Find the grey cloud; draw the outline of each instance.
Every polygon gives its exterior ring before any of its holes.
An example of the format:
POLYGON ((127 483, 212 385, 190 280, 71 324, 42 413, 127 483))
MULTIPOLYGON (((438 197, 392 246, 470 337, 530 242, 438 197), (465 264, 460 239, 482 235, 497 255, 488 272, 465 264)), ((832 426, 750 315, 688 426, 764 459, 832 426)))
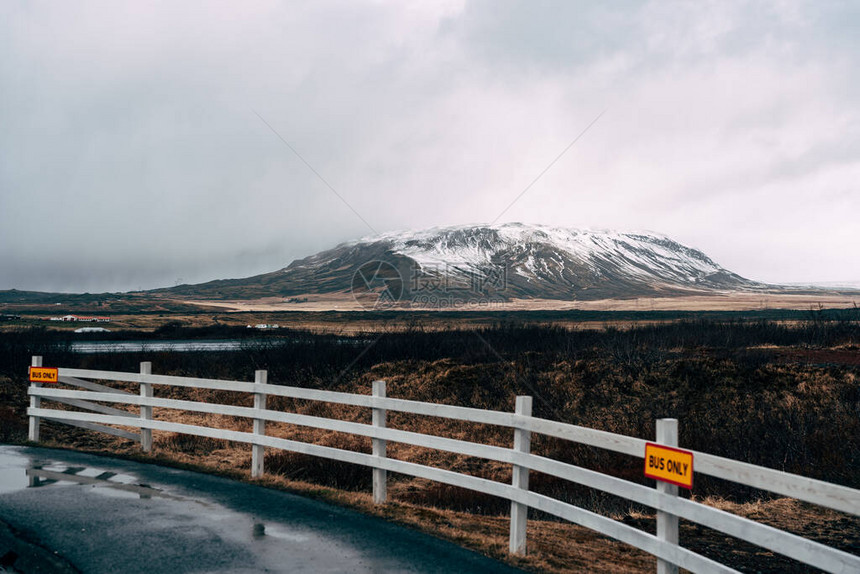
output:
MULTIPOLYGON (((714 3, 707 13, 696 5, 631 1, 622 4, 505 2, 411 5, 354 2, 256 3, 247 6, 89 2, 0 6, 0 288, 87 290, 133 289, 270 271, 313 252, 369 231, 255 116, 257 111, 377 230, 491 220, 604 107, 610 108, 603 120, 519 202, 508 217, 560 225, 654 229, 688 234, 686 223, 665 206, 680 202, 702 219, 692 239, 702 248, 723 247, 721 223, 708 214, 721 212, 721 188, 735 188, 750 196, 779 183, 792 193, 810 173, 850 169, 858 141, 856 84, 857 36, 849 33, 859 16, 849 4, 800 2, 787 11, 780 3, 714 3), (758 136, 790 143, 807 132, 810 141, 791 156, 754 143, 758 136), (28 223, 35 213, 50 218, 50 225, 33 234, 28 223), (825 139, 814 133, 831 127, 841 117, 844 127, 825 139), (773 103, 779 113, 760 115, 773 103)), ((755 267, 747 249, 736 246, 720 260, 725 266, 755 267)), ((828 280, 855 272, 825 253, 828 280)))

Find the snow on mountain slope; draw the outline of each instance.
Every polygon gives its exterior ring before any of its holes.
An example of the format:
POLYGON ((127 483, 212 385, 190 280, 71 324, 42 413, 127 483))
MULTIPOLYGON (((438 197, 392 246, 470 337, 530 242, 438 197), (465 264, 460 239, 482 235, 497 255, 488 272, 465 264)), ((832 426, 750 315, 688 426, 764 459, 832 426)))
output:
POLYGON ((284 269, 251 278, 211 282, 207 284, 174 288, 170 292, 217 298, 244 298, 354 292, 356 277, 363 279, 365 273, 375 274, 378 262, 385 262, 388 271, 381 281, 387 285, 396 277, 401 284, 403 300, 439 301, 445 298, 461 300, 483 299, 501 301, 519 298, 571 300, 703 294, 736 290, 755 290, 766 286, 745 279, 719 266, 703 253, 660 234, 586 230, 511 223, 508 224, 447 227, 415 231, 393 232, 346 243, 294 262, 284 269))
POLYGON ((390 256, 413 262, 412 275, 442 277, 461 286, 489 272, 504 273, 504 285, 495 292, 506 297, 593 298, 608 296, 639 296, 647 294, 705 290, 724 290, 752 287, 756 284, 725 270, 700 251, 687 247, 661 234, 586 230, 512 223, 499 225, 444 227, 412 232, 392 232, 342 245, 340 249, 362 250, 368 246, 384 247, 390 256))
POLYGON ((573 260, 587 267, 598 275, 607 262, 628 274, 645 278, 672 278, 683 281, 695 281, 700 278, 725 271, 701 252, 685 247, 664 236, 651 233, 626 233, 558 228, 538 225, 505 224, 496 226, 434 228, 418 232, 390 233, 356 242, 391 241, 391 252, 410 258, 423 268, 429 269, 452 268, 466 271, 479 270, 498 262, 500 254, 529 254, 527 262, 515 270, 522 276, 536 276, 548 268, 544 261, 540 270, 536 252, 549 247, 549 257, 563 269, 565 260, 573 260))

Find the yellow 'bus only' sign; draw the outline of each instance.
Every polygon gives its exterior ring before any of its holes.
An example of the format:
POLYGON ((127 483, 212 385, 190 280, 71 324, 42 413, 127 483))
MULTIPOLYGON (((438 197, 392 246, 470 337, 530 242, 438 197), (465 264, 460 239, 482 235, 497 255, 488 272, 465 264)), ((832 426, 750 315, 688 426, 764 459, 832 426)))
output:
POLYGON ((58 368, 38 367, 29 367, 29 378, 30 382, 47 383, 58 383, 58 368))
POLYGON ((654 479, 670 483, 684 488, 691 489, 693 484, 693 453, 691 452, 652 443, 646 443, 645 456, 645 476, 654 479))

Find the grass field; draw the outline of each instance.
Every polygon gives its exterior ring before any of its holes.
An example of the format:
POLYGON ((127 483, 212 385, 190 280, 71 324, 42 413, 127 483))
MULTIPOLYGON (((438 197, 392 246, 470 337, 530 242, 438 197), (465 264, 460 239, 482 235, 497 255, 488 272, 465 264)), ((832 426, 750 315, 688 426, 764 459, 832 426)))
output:
MULTIPOLYGON (((465 302, 458 311, 641 311, 745 311, 771 309, 789 309, 802 310, 820 308, 842 308, 860 305, 860 291, 805 292, 791 293, 775 292, 739 292, 713 293, 697 295, 565 301, 546 299, 513 299, 482 308, 476 301, 471 307, 465 302)), ((178 304, 222 309, 235 312, 272 312, 295 311, 313 312, 330 311, 361 311, 366 309, 348 293, 319 295, 309 294, 289 299, 302 301, 294 302, 276 297, 248 300, 232 300, 220 301, 208 299, 202 300, 189 299, 177 300, 178 304)), ((402 310, 421 311, 420 307, 413 307, 410 302, 404 301, 393 308, 402 310)))
MULTIPOLYGON (((860 488, 860 313, 854 308, 840 311, 687 314, 675 312, 589 316, 587 311, 486 317, 433 315, 364 315, 361 328, 328 329, 324 325, 349 322, 353 315, 304 314, 304 329, 279 330, 266 337, 289 337, 290 345, 259 345, 241 352, 77 355, 63 346, 67 333, 21 328, 0 333, 0 441, 20 442, 26 438, 26 370, 31 353, 45 356, 45 364, 137 372, 139 361, 152 361, 155 373, 252 380, 254 369, 267 368, 272 383, 369 394, 372 380, 386 379, 389 396, 510 411, 517 394, 533 395, 535 415, 643 438, 652 438, 657 417, 678 417, 682 446, 860 488)), ((491 497, 406 477, 392 476, 389 488, 391 504, 375 508, 369 501, 370 471, 288 452, 267 454, 267 484, 301 491, 419 527, 535 571, 643 571, 654 567, 652 558, 579 528, 537 516, 530 523, 530 555, 525 558, 506 558, 507 505, 491 497)), ((855 518, 698 476, 693 496, 714 505, 767 522, 860 554, 860 526, 855 518)), ((251 452, 244 445, 156 432, 154 453, 146 459, 247 477, 251 452)), ((699 527, 683 525, 682 543, 747 572, 807 572, 802 566, 699 527)), ((653 529, 653 515, 646 509, 533 472, 530 487, 645 529, 653 529)), ((642 483, 641 461, 555 440, 535 438, 533 451, 642 483)), ((392 413, 388 426, 510 447, 510 430, 392 413)), ((392 443, 389 456, 457 470, 500 481, 510 481, 510 467, 392 443)), ((121 439, 48 423, 43 434, 48 444, 137 455, 136 446, 121 439)), ((274 435, 369 453, 369 439, 272 423, 266 430, 274 435)), ((356 408, 271 398, 270 408, 369 423, 369 413, 356 408)), ((127 332, 121 336, 178 338, 239 336, 249 330, 215 325, 188 328, 174 322, 146 332, 127 332)), ((156 417, 249 431, 249 420, 156 410, 156 417)), ((250 398, 216 392, 158 389, 155 396, 245 404, 250 398)))
MULTIPOLYGON (((93 298, 79 300, 80 296, 55 302, 0 302, 0 332, 40 327, 50 330, 70 332, 88 323, 49 321, 50 318, 71 314, 108 316, 111 324, 97 324, 113 331, 133 330, 132 338, 157 330, 179 326, 187 328, 225 328, 261 324, 276 324, 285 328, 307 330, 319 333, 357 334, 369 332, 485 328, 501 324, 560 326, 570 329, 602 329, 608 326, 622 328, 684 320, 708 319, 715 320, 767 320, 785 322, 800 322, 825 318, 831 320, 854 317, 860 297, 839 294, 825 297, 797 296, 790 303, 745 295, 727 299, 731 304, 720 304, 720 298, 684 297, 591 302, 578 308, 541 308, 539 302, 530 301, 531 308, 519 308, 515 302, 495 310, 357 310, 348 305, 341 309, 327 308, 323 310, 303 309, 295 305, 286 311, 267 304, 258 307, 252 302, 197 305, 165 299, 155 303, 143 297, 116 300, 93 298)), ((224 336, 237 336, 235 330, 224 336)))

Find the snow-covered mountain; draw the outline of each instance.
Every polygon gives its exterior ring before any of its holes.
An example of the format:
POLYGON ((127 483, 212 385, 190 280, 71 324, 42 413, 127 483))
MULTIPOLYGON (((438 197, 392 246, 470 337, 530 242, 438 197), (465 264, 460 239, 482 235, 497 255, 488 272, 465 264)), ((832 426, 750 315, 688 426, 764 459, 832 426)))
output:
POLYGON ((389 243, 390 252, 414 261, 418 269, 432 275, 442 274, 461 283, 489 273, 504 271, 511 294, 538 297, 597 297, 633 294, 639 290, 653 291, 731 289, 755 285, 749 281, 722 268, 701 252, 685 246, 659 234, 584 230, 514 223, 495 226, 453 227, 414 232, 385 234, 376 239, 370 238, 351 244, 356 247, 375 242, 389 243))
POLYGON ((175 293, 191 288, 197 296, 240 298, 347 292, 366 288, 372 290, 374 281, 395 291, 398 299, 429 302, 446 297, 484 297, 500 300, 527 298, 573 300, 691 294, 765 287, 722 268, 703 253, 659 234, 585 230, 512 223, 508 224, 447 227, 416 231, 388 233, 347 243, 294 262, 279 271, 246 279, 220 281, 171 289, 175 293))

